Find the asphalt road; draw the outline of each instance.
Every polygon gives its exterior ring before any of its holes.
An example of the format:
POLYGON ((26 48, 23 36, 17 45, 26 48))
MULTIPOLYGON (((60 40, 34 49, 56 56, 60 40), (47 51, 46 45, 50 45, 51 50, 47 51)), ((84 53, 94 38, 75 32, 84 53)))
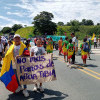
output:
POLYGON ((0 82, 0 100, 100 100, 100 49, 93 50, 93 53, 91 55, 92 60, 87 60, 87 67, 82 67, 82 63, 81 56, 76 56, 76 64, 78 64, 73 67, 75 68, 70 69, 63 60, 63 56, 59 56, 58 53, 58 51, 54 51, 54 62, 56 71, 57 79, 56 81, 48 82, 43 84, 45 91, 46 92, 42 93, 36 92, 38 93, 33 92, 33 86, 35 85, 28 85, 28 89, 30 96, 27 98, 25 98, 21 92, 17 94, 14 94, 10 92, 7 90, 6 89, 3 83, 0 82))

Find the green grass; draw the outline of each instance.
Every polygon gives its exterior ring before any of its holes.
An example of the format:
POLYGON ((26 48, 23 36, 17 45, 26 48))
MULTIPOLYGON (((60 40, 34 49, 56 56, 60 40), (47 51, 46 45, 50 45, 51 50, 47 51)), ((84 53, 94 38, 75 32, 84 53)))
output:
POLYGON ((25 38, 29 38, 29 36, 30 34, 33 38, 34 34, 33 33, 34 27, 27 27, 19 29, 15 32, 15 34, 19 34, 21 37, 25 38))

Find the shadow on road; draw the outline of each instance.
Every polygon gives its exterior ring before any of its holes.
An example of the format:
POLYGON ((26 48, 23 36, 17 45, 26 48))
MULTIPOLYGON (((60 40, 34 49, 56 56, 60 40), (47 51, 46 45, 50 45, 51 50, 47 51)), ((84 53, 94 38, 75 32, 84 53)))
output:
POLYGON ((53 60, 57 60, 58 57, 53 57, 53 60))
MULTIPOLYGON (((94 67, 94 68, 99 66, 91 64, 86 64, 86 67, 94 67)), ((79 65, 83 67, 83 64, 77 64, 79 65)))
POLYGON ((96 61, 96 59, 90 59, 92 60, 87 59, 87 60, 92 61, 96 61))
POLYGON ((87 67, 99 67, 97 65, 89 64, 87 64, 87 67))
POLYGON ((63 93, 59 91, 49 90, 50 89, 45 89, 45 92, 44 93, 29 91, 31 90, 28 91, 30 96, 26 98, 24 96, 22 93, 23 92, 20 92, 16 94, 10 94, 8 99, 6 100, 29 100, 27 99, 32 100, 61 100, 67 97, 68 97, 68 95, 63 93), (45 97, 46 94, 46 99, 45 97), (48 97, 48 98, 47 99, 47 97, 48 97))

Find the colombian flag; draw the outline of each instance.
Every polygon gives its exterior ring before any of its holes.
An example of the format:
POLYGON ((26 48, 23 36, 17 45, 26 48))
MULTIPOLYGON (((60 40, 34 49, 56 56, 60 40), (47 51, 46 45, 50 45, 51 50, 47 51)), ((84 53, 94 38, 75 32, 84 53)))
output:
MULTIPOLYGON (((3 63, 1 71, 0 79, 5 85, 8 90, 12 92, 15 92, 18 87, 18 85, 15 74, 14 73, 12 66, 12 62, 14 59, 13 52, 14 48, 14 45, 15 44, 11 45, 5 56, 4 60, 3 58, 3 63)), ((28 55, 29 57, 30 54, 28 50, 25 45, 21 42, 21 46, 19 52, 20 57, 22 55, 28 55)))

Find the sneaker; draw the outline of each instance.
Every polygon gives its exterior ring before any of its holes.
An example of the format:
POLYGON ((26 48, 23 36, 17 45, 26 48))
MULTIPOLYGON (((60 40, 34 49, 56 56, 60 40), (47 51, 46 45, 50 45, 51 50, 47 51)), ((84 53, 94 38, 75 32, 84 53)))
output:
POLYGON ((39 87, 40 91, 40 92, 44 92, 44 90, 42 86, 39 87))
POLYGON ((17 90, 15 92, 17 93, 21 91, 22 90, 23 90, 21 86, 18 86, 17 90))
POLYGON ((92 60, 90 57, 89 60, 92 60))
POLYGON ((33 91, 37 92, 38 88, 35 84, 33 91))
POLYGON ((28 98, 29 94, 27 90, 23 90, 23 93, 26 98, 27 96, 28 98))
POLYGON ((72 64, 69 64, 69 67, 72 68, 72 64))
POLYGON ((67 63, 67 67, 69 67, 69 63, 67 63))

